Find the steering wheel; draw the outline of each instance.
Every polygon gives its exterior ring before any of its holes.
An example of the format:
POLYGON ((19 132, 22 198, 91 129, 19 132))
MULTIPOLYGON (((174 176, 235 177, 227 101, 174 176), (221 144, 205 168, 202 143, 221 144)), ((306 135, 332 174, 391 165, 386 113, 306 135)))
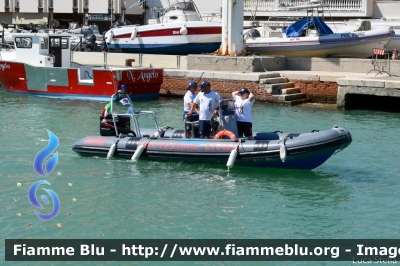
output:
POLYGON ((56 58, 53 54, 49 54, 48 57, 51 58, 52 63, 54 64, 56 60, 56 58))

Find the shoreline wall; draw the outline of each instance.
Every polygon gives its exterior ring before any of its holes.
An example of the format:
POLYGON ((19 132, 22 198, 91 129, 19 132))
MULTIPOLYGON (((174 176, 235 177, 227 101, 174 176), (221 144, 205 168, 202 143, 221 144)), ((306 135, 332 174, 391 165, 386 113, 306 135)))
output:
MULTIPOLYGON (((211 83, 211 88, 225 98, 232 98, 231 94, 233 91, 240 90, 245 87, 247 88, 256 96, 257 100, 264 101, 276 101, 275 97, 268 93, 263 86, 259 84, 259 79, 265 75, 259 73, 255 74, 246 74, 237 73, 239 76, 235 79, 229 78, 229 73, 198 72, 180 71, 169 70, 171 71, 164 71, 164 76, 163 83, 160 90, 160 95, 173 96, 184 96, 187 91, 187 85, 190 80, 193 80, 199 83, 206 79, 211 83), (217 74, 222 77, 226 75, 226 79, 223 78, 213 77, 213 74, 217 74)), ((200 88, 196 91, 199 92, 200 88)))

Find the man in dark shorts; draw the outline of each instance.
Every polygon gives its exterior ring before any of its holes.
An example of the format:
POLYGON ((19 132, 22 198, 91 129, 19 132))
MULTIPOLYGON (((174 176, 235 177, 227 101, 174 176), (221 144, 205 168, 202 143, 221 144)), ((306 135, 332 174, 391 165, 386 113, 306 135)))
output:
MULTIPOLYGON (((187 116, 187 113, 190 112, 191 108, 193 104, 193 100, 195 99, 196 95, 196 91, 198 87, 197 83, 195 81, 191 80, 188 84, 187 90, 188 90, 184 97, 184 118, 183 116, 184 121, 189 122, 194 122, 199 120, 199 116, 197 108, 195 108, 195 111, 189 116, 187 116)), ((192 128, 192 124, 185 124, 186 128, 186 138, 190 138, 192 128)))
POLYGON ((254 140, 252 133, 252 119, 251 110, 253 105, 255 101, 255 96, 246 88, 241 89, 243 90, 233 92, 232 95, 235 101, 236 118, 237 118, 238 133, 239 137, 243 137, 243 135, 250 140, 254 140))

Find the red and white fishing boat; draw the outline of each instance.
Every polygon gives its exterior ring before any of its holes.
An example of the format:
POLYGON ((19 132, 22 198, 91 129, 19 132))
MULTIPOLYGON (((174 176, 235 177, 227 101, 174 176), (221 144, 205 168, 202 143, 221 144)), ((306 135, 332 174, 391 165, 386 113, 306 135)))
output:
POLYGON ((15 33, 13 36, 15 49, 0 49, 0 85, 6 90, 10 92, 22 93, 46 96, 69 98, 86 98, 109 101, 109 95, 115 93, 120 89, 121 85, 125 85, 128 94, 135 98, 157 97, 163 80, 163 69, 124 67, 97 67, 89 65, 81 65, 71 62, 70 39, 70 34, 15 33))
POLYGON ((121 26, 110 30, 105 35, 107 45, 110 50, 116 50, 129 53, 173 54, 178 55, 196 54, 214 52, 220 47, 222 39, 222 25, 220 22, 202 21, 201 15, 192 0, 178 0, 167 8, 158 10, 164 12, 160 18, 156 18, 149 20, 149 25, 138 26, 138 25, 121 26))

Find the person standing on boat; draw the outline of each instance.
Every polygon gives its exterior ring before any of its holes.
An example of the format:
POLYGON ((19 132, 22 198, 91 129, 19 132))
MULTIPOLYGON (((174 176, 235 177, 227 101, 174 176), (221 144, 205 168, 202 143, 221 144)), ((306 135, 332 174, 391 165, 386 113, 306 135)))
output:
MULTIPOLYGON (((194 103, 193 102, 196 96, 196 91, 198 87, 198 85, 195 81, 191 80, 188 84, 187 90, 188 90, 184 97, 184 113, 183 118, 185 122, 189 122, 194 122, 199 120, 199 112, 196 107, 195 110, 190 116, 187 116, 191 109, 192 105, 194 105, 194 103)), ((191 124, 187 124, 185 123, 186 129, 186 138, 190 138, 192 128, 191 124)))
POLYGON ((232 95, 235 101, 235 105, 238 133, 239 137, 245 136, 250 140, 254 140, 252 133, 252 117, 251 110, 253 105, 255 101, 255 96, 246 88, 241 89, 243 90, 233 92, 232 95))
POLYGON ((205 80, 200 84, 201 92, 197 94, 196 98, 193 100, 193 104, 190 111, 187 115, 190 116, 193 112, 195 110, 196 106, 200 106, 199 119, 199 128, 200 138, 206 138, 210 137, 211 125, 210 121, 213 114, 218 114, 219 104, 222 100, 219 94, 211 89, 211 85, 209 81, 205 80))

